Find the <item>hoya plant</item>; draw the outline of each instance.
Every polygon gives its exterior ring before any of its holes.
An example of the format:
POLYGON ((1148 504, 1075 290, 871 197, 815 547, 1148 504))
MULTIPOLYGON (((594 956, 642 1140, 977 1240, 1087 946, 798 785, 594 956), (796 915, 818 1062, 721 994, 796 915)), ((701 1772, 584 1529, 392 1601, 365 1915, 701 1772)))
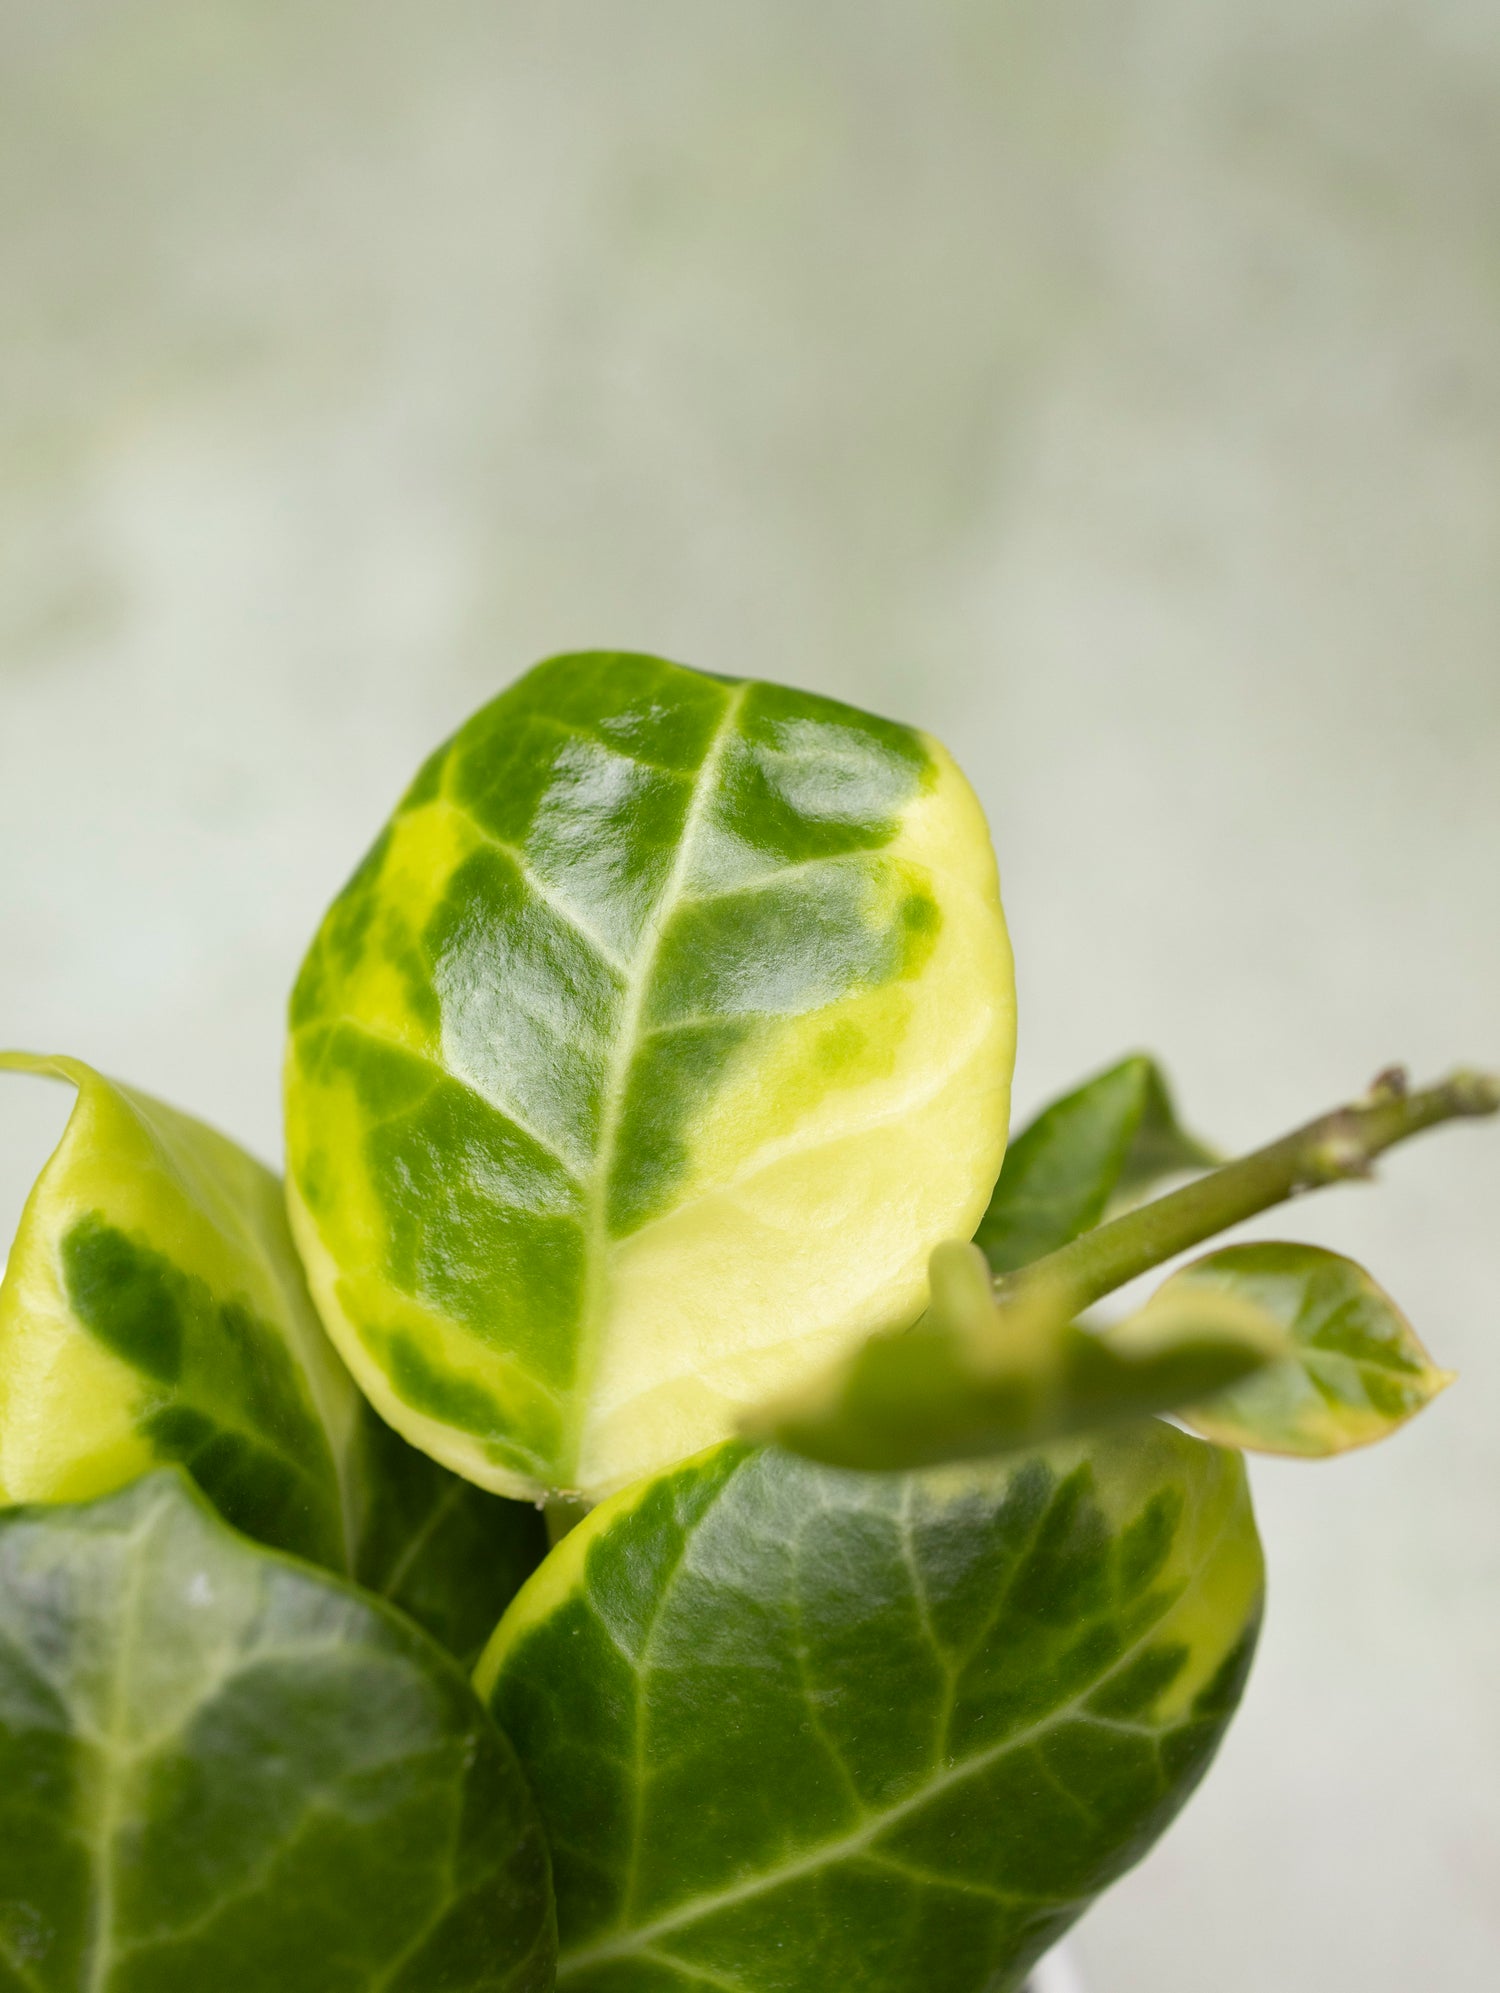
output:
POLYGON ((312 941, 290 1001, 286 1184, 206 1125, 68 1057, 9 1054, 3 1065, 74 1087, 72 1118, 23 1209, 0 1297, 0 1993, 956 1993, 1011 1993, 1088 1904, 1152 1845, 1200 1780, 1241 1697, 1262 1613, 1263 1573, 1243 1454, 1327 1457, 1390 1435, 1451 1381, 1369 1273, 1314 1244, 1230 1243, 1176 1268, 1143 1307, 1109 1309, 1114 1292, 1295 1194, 1368 1173, 1377 1154, 1423 1129, 1500 1109, 1500 1081, 1470 1072, 1415 1092, 1394 1069, 1358 1099, 1251 1155, 1226 1162, 1180 1124, 1160 1068, 1134 1055, 1054 1102, 1006 1148, 1016 1005, 994 859, 978 802, 948 752, 922 733, 816 696, 617 653, 540 664, 427 759, 312 941))

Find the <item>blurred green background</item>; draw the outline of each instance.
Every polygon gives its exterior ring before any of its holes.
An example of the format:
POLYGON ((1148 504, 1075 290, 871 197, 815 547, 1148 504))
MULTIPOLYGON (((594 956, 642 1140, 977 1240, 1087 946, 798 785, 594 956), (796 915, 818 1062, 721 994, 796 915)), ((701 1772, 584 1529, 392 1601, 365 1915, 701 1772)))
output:
MULTIPOLYGON (((425 749, 534 657, 574 645, 631 646, 818 687, 926 724, 952 744, 985 797, 1000 854, 1022 977, 1020 1108, 1136 1044, 1168 1058, 1193 1121, 1225 1144, 1251 1143, 1358 1088, 1387 1061, 1500 1063, 1500 13, 1491 0, 558 0, 544 8, 465 0, 35 0, 0 12, 0 1037, 89 1057, 276 1153, 281 1007, 304 939, 425 749)), ((1325 1467, 1257 1466, 1274 1586, 1264 1653, 1238 1730, 1184 1822, 1081 1928, 1090 1993, 1493 1993, 1500 1951, 1500 1138, 1462 1130, 1395 1157, 1379 1190, 1343 1190, 1261 1226, 1367 1255, 1462 1381, 1421 1425, 1380 1453, 1325 1467)), ((67 1103, 12 1079, 0 1115, 0 1199, 11 1217, 67 1103)))

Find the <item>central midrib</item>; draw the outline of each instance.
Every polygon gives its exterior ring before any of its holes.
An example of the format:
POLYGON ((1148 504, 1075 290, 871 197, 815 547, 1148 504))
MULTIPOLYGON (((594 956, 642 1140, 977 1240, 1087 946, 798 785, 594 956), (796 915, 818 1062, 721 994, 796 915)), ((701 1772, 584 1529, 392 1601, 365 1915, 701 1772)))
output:
POLYGON ((561 1465, 568 1478, 577 1478, 589 1402, 600 1356, 602 1325, 609 1298, 609 1190, 633 1059, 662 941, 691 868, 696 842, 717 782, 719 768, 750 685, 743 681, 730 695, 695 776, 673 862, 648 921, 627 981, 619 1028, 609 1064, 593 1170, 588 1184, 587 1279, 573 1394, 574 1409, 561 1465))
POLYGON ((119 1639, 110 1673, 110 1698, 105 1727, 98 1740, 99 1774, 102 1787, 96 1830, 88 1841, 97 1877, 93 1938, 85 1993, 106 1993, 112 1974, 116 1912, 115 1891, 115 1843, 122 1823, 121 1784, 133 1754, 125 1747, 128 1706, 127 1682, 134 1662, 134 1646, 139 1634, 140 1598, 146 1552, 142 1540, 150 1535, 157 1515, 149 1515, 143 1528, 126 1537, 129 1560, 121 1606, 119 1639))

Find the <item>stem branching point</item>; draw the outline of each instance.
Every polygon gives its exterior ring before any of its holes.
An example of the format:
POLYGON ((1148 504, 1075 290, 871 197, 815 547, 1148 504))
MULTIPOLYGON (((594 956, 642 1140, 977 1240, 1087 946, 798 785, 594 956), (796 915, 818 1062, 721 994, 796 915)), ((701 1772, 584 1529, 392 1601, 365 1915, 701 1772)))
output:
POLYGON ((1074 1310, 1081 1310, 1140 1275, 1226 1229, 1294 1197, 1337 1182, 1370 1178, 1375 1158, 1394 1145, 1451 1120, 1500 1113, 1500 1075, 1462 1069, 1432 1087, 1411 1091, 1404 1068, 1383 1070, 1364 1097, 1332 1110, 1267 1146, 1231 1162, 1188 1185, 1103 1224, 998 1283, 999 1297, 1010 1301, 1038 1281, 1065 1291, 1074 1310))

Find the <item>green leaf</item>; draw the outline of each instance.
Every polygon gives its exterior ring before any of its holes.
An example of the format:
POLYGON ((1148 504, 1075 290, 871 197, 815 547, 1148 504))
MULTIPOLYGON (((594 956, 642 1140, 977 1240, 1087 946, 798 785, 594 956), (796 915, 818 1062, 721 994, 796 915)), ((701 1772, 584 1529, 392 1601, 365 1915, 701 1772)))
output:
POLYGON ((1112 1203, 1136 1201, 1165 1178, 1214 1166, 1221 1158, 1180 1127, 1164 1076, 1152 1058, 1136 1054, 1049 1105, 1011 1144, 991 1201, 974 1238, 998 1275, 1011 1272, 1061 1247, 1099 1223, 1112 1203))
POLYGON ((0 1502, 68 1501, 109 1491, 166 1462, 183 1463, 228 1521, 260 1540, 356 1577, 398 1603, 469 1659, 545 1548, 536 1512, 468 1487, 384 1428, 363 1401, 319 1324, 290 1235, 279 1181, 238 1146, 201 1123, 69 1059, 7 1054, 0 1068, 69 1081, 78 1094, 63 1140, 29 1196, 0 1287, 0 1502))
POLYGON ((1123 1323, 1099 1331, 1076 1324, 1065 1292, 1033 1291, 1012 1302, 998 1301, 983 1257, 976 1247, 950 1241, 932 1254, 930 1311, 915 1327, 901 1334, 878 1335, 810 1385, 773 1401, 744 1421, 748 1437, 774 1441, 834 1467, 892 1470, 1001 1453, 1175 1408, 1237 1381, 1285 1353, 1286 1339, 1275 1323, 1243 1297, 1218 1293, 1158 1297, 1123 1323))
POLYGON ((447 1470, 407 1443, 365 1406, 358 1463, 363 1505, 354 1575, 361 1585, 403 1609, 469 1668, 477 1661, 498 1617, 548 1551, 545 1521, 536 1506, 495 1496, 447 1470))
POLYGON ((1222 1297, 1250 1304, 1277 1322, 1291 1342, 1293 1354, 1182 1414, 1195 1429, 1221 1444, 1269 1453, 1322 1458, 1383 1439, 1415 1415, 1454 1380, 1454 1373, 1436 1368, 1403 1313, 1360 1265, 1333 1252, 1300 1244, 1265 1242, 1228 1247, 1192 1264, 1165 1282, 1159 1298, 1186 1307, 1222 1297))
POLYGON ((250 1544, 225 1527, 178 1471, 164 1471, 92 1504, 22 1508, 0 1515, 0 1989, 13 1993, 544 1993, 551 1985, 555 1941, 545 1845, 522 1774, 456 1665, 414 1627, 343 1583, 250 1544))
POLYGON ((290 1208, 317 1304, 348 1364, 381 1413, 411 1440, 476 1482, 517 1496, 600 1495, 726 1435, 743 1406, 923 1305, 930 1244, 976 1224, 1001 1161, 1014 1036, 1011 964, 987 832, 972 792, 943 748, 919 733, 810 694, 705 675, 647 657, 600 652, 543 663, 471 719, 426 765, 323 924, 293 995, 287 1098, 290 1208))
POLYGON ((1260 1613, 1263 1565, 1239 1460, 1154 1422, 1129 1432, 1000 1464, 903 1476, 842 1475, 774 1450, 717 1449, 607 1503, 567 1537, 510 1608, 475 1679, 513 1741, 537 1795, 553 1848, 561 1946, 558 1985, 569 1993, 690 1993, 708 1987, 800 1993, 1007 1993, 1098 1892, 1148 1849, 1202 1775, 1240 1695, 1260 1613))

